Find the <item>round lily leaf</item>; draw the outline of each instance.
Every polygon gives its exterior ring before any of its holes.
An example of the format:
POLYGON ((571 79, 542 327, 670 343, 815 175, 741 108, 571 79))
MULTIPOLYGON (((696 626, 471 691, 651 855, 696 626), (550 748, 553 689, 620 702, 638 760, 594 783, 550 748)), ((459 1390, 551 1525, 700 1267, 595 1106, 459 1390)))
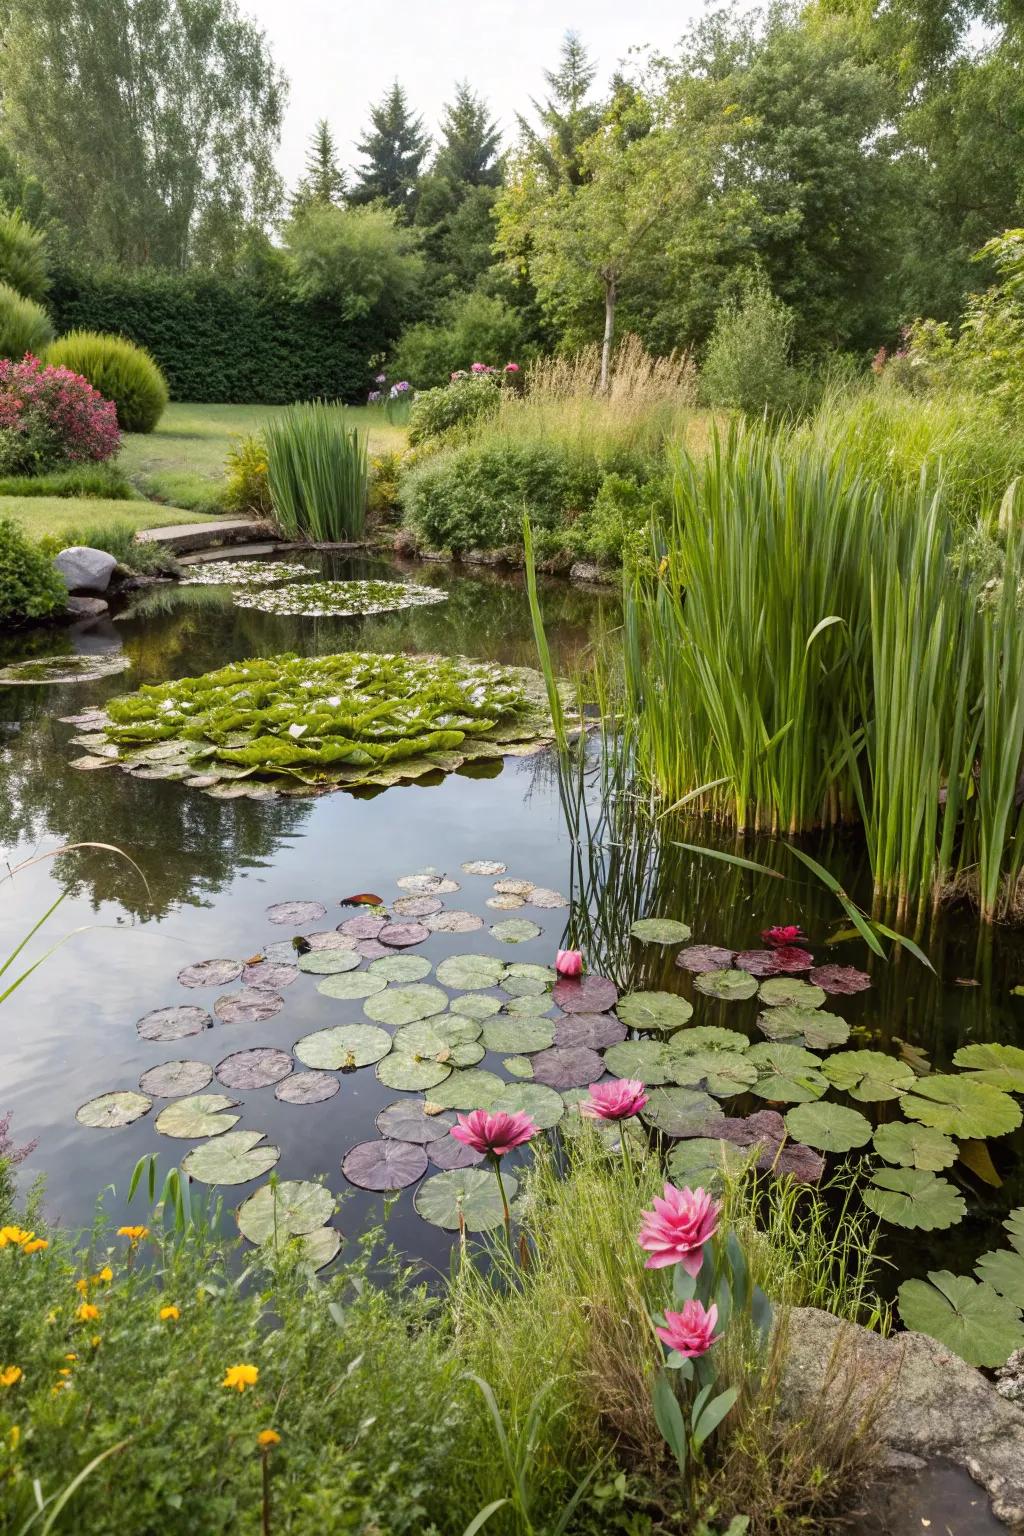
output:
POLYGON ((449 956, 436 967, 436 979, 445 987, 466 991, 475 991, 499 986, 506 969, 502 961, 493 957, 479 954, 449 956))
POLYGON ((714 1123, 724 1118, 720 1104, 709 1095, 689 1087, 673 1086, 655 1088, 641 1112, 641 1118, 665 1134, 672 1137, 687 1136, 702 1132, 707 1128, 710 1135, 714 1123))
POLYGON ((619 999, 616 1010, 620 1021, 629 1028, 639 1030, 649 1030, 667 1033, 680 1028, 692 1018, 693 1006, 688 1000, 672 993, 660 991, 629 993, 619 999))
POLYGON ((76 1112, 76 1120, 85 1127, 103 1129, 118 1128, 129 1125, 147 1114, 152 1107, 152 1099, 146 1094, 133 1091, 114 1091, 99 1096, 83 1104, 76 1112))
POLYGON ((679 1186, 702 1188, 712 1193, 719 1192, 729 1177, 739 1177, 752 1165, 751 1153, 724 1140, 701 1137, 692 1137, 677 1141, 668 1153, 666 1166, 670 1179, 679 1186))
POLYGON ((733 968, 734 952, 719 946, 707 945, 693 945, 682 951, 675 958, 676 966, 693 974, 700 974, 733 968))
POLYGON ((450 1011, 454 1014, 479 1021, 488 1019, 501 1011, 501 1000, 487 994, 467 993, 451 1000, 450 1011))
POLYGON ((778 976, 767 979, 761 983, 759 990, 761 999, 766 1005, 771 1007, 788 1005, 808 1009, 818 1008, 825 1002, 826 995, 822 988, 815 986, 799 977, 778 976))
POLYGON ((484 1155, 456 1139, 446 1132, 443 1137, 428 1144, 426 1150, 429 1159, 437 1168, 446 1171, 477 1166, 484 1161, 484 1155))
POLYGON ((848 1023, 839 1016, 824 1010, 786 1005, 768 1008, 758 1016, 758 1026, 769 1039, 779 1041, 798 1041, 809 1048, 817 1050, 828 1050, 845 1044, 849 1038, 850 1030, 848 1023))
POLYGON ((598 975, 588 975, 577 979, 560 977, 553 989, 553 1002, 566 1013, 585 1013, 590 1014, 607 1012, 615 1008, 618 1001, 618 991, 613 981, 598 975))
POLYGON ((484 926, 483 919, 477 915, 463 910, 445 910, 428 917, 424 920, 424 925, 430 932, 454 934, 476 931, 484 926))
POLYGON ((554 1025, 549 1021, 526 1018, 511 1018, 500 1016, 485 1021, 483 1027, 483 1043, 488 1051, 505 1052, 527 1052, 542 1051, 552 1047, 554 1040, 554 1025))
POLYGON ((311 1033, 297 1041, 294 1050, 295 1055, 304 1065, 321 1070, 335 1070, 348 1071, 377 1062, 392 1049, 392 1041, 386 1031, 372 1025, 350 1024, 332 1027, 311 1033))
POLYGON ((754 996, 757 990, 757 983, 754 977, 746 971, 737 969, 724 969, 722 970, 696 973, 694 985, 699 991, 710 997, 725 1001, 744 1000, 754 996))
POLYGON ((532 1082, 518 1082, 504 1086, 503 1092, 488 1106, 492 1112, 525 1113, 540 1130, 550 1129, 560 1121, 565 1111, 566 1106, 562 1096, 551 1087, 532 1082))
POLYGON ((346 920, 339 927, 339 932, 355 940, 378 940, 388 921, 386 917, 377 916, 367 913, 362 913, 346 920))
POLYGON ((604 1075, 606 1065, 599 1054, 585 1046, 555 1047, 541 1051, 532 1058, 534 1078, 536 1082, 559 1090, 577 1087, 585 1087, 598 1082, 604 1075))
POLYGON ((1024 1253, 1004 1249, 983 1254, 974 1268, 981 1279, 1019 1308, 1024 1309, 1024 1253))
POLYGON ((683 943, 691 937, 691 929, 685 924, 676 920, 665 918, 650 917, 637 920, 631 925, 630 932, 633 937, 644 943, 653 943, 661 945, 673 945, 683 943))
POLYGON ((327 996, 340 1001, 366 1000, 384 991, 388 984, 383 976, 373 974, 369 971, 350 971, 346 973, 328 975, 318 985, 317 990, 327 996))
POLYGON ((241 1116, 225 1113, 236 1107, 235 1101, 224 1095, 215 1093, 189 1096, 176 1101, 161 1111, 154 1123, 159 1134, 181 1139, 199 1139, 207 1137, 218 1137, 231 1129, 241 1116))
POLYGON ((533 1080, 533 1067, 530 1058, 524 1055, 511 1055, 504 1058, 502 1064, 507 1073, 514 1078, 522 1080, 533 1080))
POLYGON ((465 862, 461 866, 462 872, 469 875, 490 877, 504 875, 507 871, 507 866, 500 861, 483 859, 465 862))
POLYGON ((217 1078, 224 1086, 236 1090, 249 1090, 275 1085, 291 1073, 293 1066, 291 1055, 287 1052, 271 1047, 257 1047, 236 1052, 223 1059, 216 1067, 217 1078))
POLYGON ((381 1139, 358 1144, 347 1152, 342 1162, 342 1173, 349 1182, 360 1188, 377 1191, 399 1190, 413 1184, 427 1171, 427 1155, 422 1145, 391 1139, 381 1139))
POLYGON ((254 1244, 260 1245, 274 1237, 293 1236, 312 1232, 329 1221, 334 1214, 336 1203, 331 1191, 321 1184, 304 1180, 294 1181, 285 1180, 263 1186, 241 1203, 236 1213, 237 1224, 242 1235, 254 1244))
POLYGON ((385 957, 391 952, 383 945, 374 939, 354 940, 355 951, 362 959, 373 960, 385 957))
POLYGON ((478 1108, 489 1109, 495 1098, 508 1086, 495 1074, 479 1067, 455 1071, 437 1087, 430 1090, 427 1100, 427 1108, 469 1111, 478 1108))
POLYGON ((501 895, 513 895, 522 898, 528 897, 534 889, 533 882, 520 878, 510 877, 500 879, 494 883, 493 888, 495 892, 501 895))
POLYGON ((971 1070, 971 1080, 981 1082, 1012 1093, 1024 1093, 1024 1048, 1001 1043, 972 1043, 959 1048, 953 1056, 954 1065, 971 1070))
POLYGON ((421 920, 443 911, 443 901, 437 896, 405 896, 397 899, 392 905, 392 910, 405 918, 421 920))
POLYGON ((441 1013, 448 1007, 448 996, 440 987, 415 983, 403 986, 391 987, 366 1001, 364 1011, 369 1018, 396 1027, 408 1025, 441 1013))
POLYGON ((296 963, 284 963, 265 959, 257 964, 246 964, 242 978, 244 986, 265 989, 271 991, 280 991, 290 985, 298 978, 299 972, 296 963))
MULTIPOLYGON (((336 929, 309 932, 304 936, 312 951, 335 949, 353 950, 356 942, 336 929)), ((278 941, 282 945, 289 944, 292 948, 294 954, 294 941, 278 941)), ((268 949, 266 958, 277 958, 270 954, 268 949)))
POLYGON ((999 1295, 989 1284, 945 1271, 929 1272, 928 1281, 914 1279, 903 1282, 898 1291, 898 1306, 901 1319, 906 1327, 932 1336, 970 1365, 994 1368, 1004 1364, 1011 1354, 1024 1345, 1024 1324, 1014 1303, 999 1295))
POLYGON ((182 1169, 191 1177, 200 1182, 219 1185, 238 1185, 262 1176, 275 1166, 280 1156, 280 1148, 264 1142, 264 1133, 256 1130, 229 1131, 224 1135, 192 1149, 183 1160, 182 1169))
POLYGON ((277 925, 302 926, 317 922, 326 916, 326 907, 317 901, 291 901, 274 904, 268 908, 265 915, 270 922, 277 925))
POLYGON ((953 1185, 930 1170, 904 1168, 881 1168, 872 1177, 870 1186, 861 1191, 864 1203, 879 1216, 897 1226, 928 1231, 944 1229, 961 1221, 966 1212, 965 1201, 953 1185))
POLYGON ((426 1115, 421 1102, 404 1099, 392 1103, 378 1113, 375 1123, 380 1135, 397 1140, 425 1144, 446 1136, 455 1119, 454 1115, 426 1115))
MULTIPOLYGON (((423 1219, 446 1230, 457 1231, 461 1229, 473 1233, 491 1229, 502 1224, 504 1218, 502 1202, 495 1175, 488 1169, 470 1167, 437 1174, 423 1181, 414 1198, 414 1207, 423 1219)), ((517 1181, 513 1175, 505 1172, 503 1179, 507 1199, 511 1201, 517 1189, 517 1181)))
POLYGON ((523 907, 526 903, 522 896, 511 894, 496 894, 486 899, 485 904, 492 909, 502 911, 516 910, 523 907))
POLYGON ((512 998, 503 1007, 503 1012, 509 1016, 521 1018, 544 1018, 552 1012, 553 1004, 550 995, 526 995, 512 998))
POLYGON ((242 962, 229 959, 210 959, 189 966, 180 971, 177 978, 179 984, 188 988, 200 988, 210 986, 224 987, 237 980, 242 975, 243 967, 242 962))
POLYGON ((282 1102, 298 1105, 308 1105, 323 1102, 333 1097, 340 1089, 340 1082, 328 1072, 312 1070, 298 1073, 293 1073, 282 1081, 275 1089, 275 1098, 282 1102))
POLYGON ((340 974, 358 969, 361 963, 361 958, 354 949, 328 948, 303 954, 298 961, 298 966, 301 972, 318 975, 327 975, 340 974))
POLYGON ((852 995, 868 989, 872 985, 868 974, 851 966, 830 964, 813 968, 808 975, 811 983, 822 988, 826 993, 836 995, 852 995))
POLYGON ((394 1036, 393 1045, 395 1050, 422 1057, 429 1057, 455 1064, 466 1064, 459 1054, 472 1045, 478 1053, 469 1059, 474 1064, 483 1054, 483 1048, 476 1045, 481 1036, 481 1027, 478 1022, 455 1015, 447 1014, 442 1016, 414 1022, 399 1029, 394 1036))
POLYGON ((813 954, 798 945, 783 945, 773 951, 778 971, 784 973, 809 972, 814 966, 813 954))
POLYGON ((168 1062, 153 1067, 142 1074, 139 1085, 142 1092, 154 1098, 172 1099, 201 1092, 212 1081, 213 1071, 207 1063, 193 1060, 182 1059, 168 1062))
POLYGON ((284 1000, 279 994, 260 988, 254 987, 223 995, 214 1002, 214 1014, 225 1024, 243 1024, 264 1022, 275 1016, 284 1007, 284 1000))
POLYGON ((154 1010, 139 1020, 136 1027, 141 1038, 153 1041, 173 1041, 200 1033, 205 1029, 213 1028, 213 1019, 205 1009, 185 1005, 154 1010))
POLYGON ((391 948, 404 948, 416 946, 429 938, 431 930, 425 924, 410 922, 405 923, 390 923, 383 927, 379 935, 380 942, 391 948))
POLYGON ((827 1088, 827 1081, 820 1071, 821 1061, 816 1055, 799 1047, 787 1044, 763 1043, 751 1047, 747 1057, 757 1065, 759 1077, 751 1092, 771 1102, 806 1102, 820 1098, 827 1088))
POLYGON ((432 968, 431 963, 424 957, 398 954, 386 956, 371 963, 368 969, 369 974, 382 977, 388 982, 399 983, 408 983, 420 981, 429 974, 432 968))
POLYGON ((511 918, 495 924, 491 927, 490 932, 493 937, 503 943, 516 944, 532 940, 541 936, 542 930, 538 925, 528 919, 520 918, 511 918))
POLYGON ((799 1104, 788 1112, 785 1118, 787 1128, 794 1139, 812 1147, 829 1152, 844 1152, 864 1145, 871 1139, 872 1127, 867 1118, 858 1111, 834 1103, 817 1101, 799 1104))
POLYGON ((548 888, 534 886, 525 898, 526 904, 534 906, 542 909, 555 910, 567 908, 569 904, 568 899, 559 892, 548 888))
POLYGON ((638 1080, 646 1085, 658 1085, 672 1082, 672 1060, 664 1042, 648 1039, 644 1040, 626 1040, 609 1048, 604 1054, 604 1068, 618 1078, 638 1080))
POLYGON ((425 896, 440 896, 457 892, 460 888, 459 884, 445 875, 431 871, 425 873, 402 876, 396 882, 399 887, 412 895, 425 896))
POLYGON ((613 1014, 600 1014, 569 1014, 555 1021, 554 1043, 561 1047, 584 1046, 599 1050, 626 1040, 627 1030, 613 1014))
POLYGON ((717 1026, 700 1025, 692 1027, 674 1036, 670 1043, 673 1053, 684 1053, 692 1051, 729 1051, 735 1053, 742 1053, 747 1051, 751 1043, 746 1035, 739 1031, 717 1026))
MULTIPOLYGON (((558 981, 558 975, 554 968, 532 962, 512 961, 505 969, 505 980, 515 978, 539 983, 546 987, 551 987, 558 981)), ((502 982, 503 989, 508 990, 502 982)))
POLYGON ((875 1132, 873 1142, 876 1152, 889 1163, 925 1170, 938 1171, 952 1166, 958 1155, 956 1142, 932 1127, 913 1123, 896 1122, 879 1126, 875 1132))
POLYGON ((676 1051, 674 1042, 670 1042, 667 1051, 673 1082, 681 1086, 703 1086, 715 1097, 732 1097, 745 1092, 757 1082, 759 1074, 757 1065, 746 1054, 736 1051, 676 1051))
POLYGON ((875 1050, 843 1051, 827 1059, 821 1066, 825 1076, 833 1086, 862 1102, 875 1102, 895 1099, 908 1090, 916 1080, 910 1065, 897 1058, 875 1050))
POLYGON ((982 1139, 1007 1134, 1021 1125, 1021 1109, 1009 1095, 986 1083, 978 1082, 968 1075, 936 1074, 930 1077, 916 1079, 912 1090, 902 1096, 901 1107, 905 1115, 960 1139, 982 1139))
POLYGON ((316 1270, 322 1269, 336 1257, 341 1245, 341 1233, 335 1226, 324 1226, 291 1240, 298 1243, 303 1260, 316 1270))
POLYGON ((548 997, 550 1006, 551 1002, 550 991, 551 983, 529 976, 507 974, 501 984, 501 990, 508 996, 512 998, 533 998, 548 997))
POLYGON ((452 1074, 454 1063, 449 1061, 439 1061, 436 1056, 421 1057, 410 1051, 394 1050, 376 1064, 376 1077, 382 1085, 398 1091, 418 1092, 436 1088, 452 1074))
POLYGON ((733 963, 736 969, 743 970, 756 977, 765 978, 777 975, 781 968, 775 951, 762 949, 742 951, 737 954, 733 963))

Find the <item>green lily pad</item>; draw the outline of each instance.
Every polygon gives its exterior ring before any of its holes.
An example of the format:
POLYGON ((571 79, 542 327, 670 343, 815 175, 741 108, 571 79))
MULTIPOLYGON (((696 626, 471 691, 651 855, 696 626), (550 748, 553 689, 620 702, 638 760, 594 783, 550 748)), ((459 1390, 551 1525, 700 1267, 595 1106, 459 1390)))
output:
POLYGON ((500 942, 511 944, 523 943, 540 937, 543 931, 540 926, 530 920, 522 918, 510 918, 493 925, 490 930, 491 935, 500 942))
POLYGON ((551 982, 533 977, 507 974, 501 984, 501 989, 508 997, 519 999, 528 997, 533 998, 538 998, 550 995, 551 982))
POLYGON ((533 962, 512 962, 507 965, 506 974, 508 978, 514 977, 529 979, 540 982, 549 987, 557 981, 557 973, 553 967, 546 966, 533 962))
POLYGON ((666 1168, 670 1179, 679 1186, 704 1189, 712 1193, 718 1193, 730 1177, 740 1177, 754 1161, 750 1150, 739 1147, 727 1141, 702 1137, 691 1137, 676 1142, 667 1155, 666 1168))
POLYGON ((773 1102, 801 1103, 818 1099, 826 1092, 827 1082, 820 1069, 822 1060, 812 1053, 797 1046, 781 1043, 760 1043, 750 1048, 747 1058, 757 1065, 759 1077, 752 1090, 757 1096, 773 1102))
POLYGON ((114 1091, 94 1098, 81 1106, 76 1113, 77 1122, 87 1127, 107 1129, 127 1126, 147 1114, 152 1107, 152 1099, 145 1094, 133 1091, 114 1091))
POLYGON ((565 1111, 565 1103, 560 1093, 545 1085, 528 1082, 519 1082, 505 1086, 502 1092, 488 1107, 491 1112, 526 1113, 540 1130, 550 1129, 560 1121, 565 1111))
POLYGON ((1024 1093, 1024 1048, 995 1042, 972 1044, 959 1048, 952 1059, 956 1066, 969 1069, 973 1080, 1013 1093, 1024 1093))
POLYGON ((413 1023, 397 1031, 393 1041, 393 1052, 415 1057, 419 1060, 436 1062, 454 1067, 475 1065, 484 1056, 484 1047, 478 1043, 481 1029, 477 1022, 451 1015, 413 1023))
POLYGON ((641 1112, 641 1118, 668 1136, 689 1136, 724 1118, 720 1104, 707 1094, 688 1087, 673 1086, 654 1088, 641 1112))
POLYGON ((478 1108, 489 1109, 497 1096, 508 1086, 495 1074, 480 1067, 454 1071, 440 1086, 430 1091, 427 1102, 431 1109, 453 1109, 461 1111, 470 1111, 478 1108))
POLYGON ((188 1096, 178 1100, 164 1108, 153 1123, 160 1134, 181 1139, 196 1139, 221 1136, 239 1121, 240 1115, 225 1113, 237 1107, 234 1100, 222 1094, 213 1093, 188 1096))
POLYGON ((798 1104, 785 1115, 786 1128, 794 1139, 819 1150, 830 1152, 844 1152, 864 1145, 871 1139, 872 1129, 870 1121, 860 1112, 834 1103, 817 1101, 798 1104))
POLYGON ((931 1127, 913 1123, 896 1122, 878 1127, 874 1135, 873 1144, 877 1153, 888 1162, 924 1170, 939 1171, 953 1165, 957 1157, 957 1146, 955 1141, 931 1127))
POLYGON ((447 957, 436 967, 436 978, 445 987, 466 991, 474 991, 497 987, 505 974, 505 965, 501 960, 483 954, 468 954, 447 957))
POLYGON ((1024 1326, 1016 1307, 987 1284, 945 1271, 929 1272, 928 1282, 918 1279, 908 1280, 900 1286, 898 1296, 899 1314, 906 1327, 932 1336, 971 1365, 993 1368, 1003 1364, 1014 1351, 1024 1346, 1024 1326))
POLYGON ((303 1260, 316 1270, 322 1269, 336 1257, 341 1245, 341 1233, 336 1227, 328 1225, 288 1240, 297 1244, 303 1260))
POLYGON ((850 1031, 848 1023, 839 1016, 825 1010, 782 1005, 764 1010, 758 1019, 758 1026, 769 1039, 777 1041, 797 1041, 813 1050, 827 1050, 846 1044, 850 1031))
POLYGON ((434 1089, 451 1075, 454 1066, 450 1063, 439 1061, 435 1058, 423 1058, 409 1052, 393 1051, 377 1063, 375 1071, 377 1079, 385 1086, 400 1091, 424 1091, 434 1089))
POLYGON ((673 1068, 672 1059, 664 1042, 649 1040, 627 1040, 613 1045, 604 1052, 604 1067, 616 1077, 627 1079, 635 1079, 647 1085, 660 1085, 672 1082, 673 1068))
POLYGON ((390 987, 385 991, 368 999, 364 1005, 364 1013, 371 1019, 398 1028, 442 1013, 448 1006, 447 992, 436 986, 415 983, 404 986, 390 987))
POLYGON ((423 980, 430 972, 432 968, 431 962, 421 956, 401 954, 394 954, 372 961, 368 968, 368 974, 383 977, 388 983, 413 983, 423 980))
POLYGON ((872 1177, 871 1185, 862 1191, 864 1203, 879 1216, 897 1226, 928 1231, 944 1229, 959 1222, 966 1212, 965 1202, 955 1187, 932 1171, 909 1168, 879 1169, 872 1177))
POLYGON ((487 994, 477 993, 466 993, 452 999, 450 1003, 450 1011, 455 1014, 477 1020, 486 1020, 500 1012, 502 1005, 500 999, 487 994))
POLYGON ((1001 1136, 1018 1128, 1022 1119, 1020 1107, 1008 1095, 986 1083, 977 1082, 967 1075, 937 1074, 915 1080, 912 1091, 905 1093, 900 1103, 905 1115, 960 1139, 984 1139, 991 1136, 1001 1136))
POLYGON ((694 975, 694 985, 697 990, 711 997, 725 1001, 744 1000, 756 995, 758 985, 756 979, 745 971, 733 969, 725 969, 702 972, 694 975))
POLYGON ((295 1044, 294 1053, 305 1066, 322 1070, 351 1070, 377 1062, 392 1049, 392 1040, 385 1030, 366 1024, 350 1024, 327 1028, 304 1036, 295 1044))
POLYGON ((791 1006, 799 1008, 812 1009, 820 1007, 826 1001, 826 994, 823 989, 797 977, 786 975, 770 977, 761 982, 758 990, 762 1001, 769 1007, 782 1006, 791 1006))
POLYGON ((362 958, 354 949, 336 948, 328 948, 309 952, 298 957, 298 968, 305 973, 327 976, 354 971, 360 966, 362 958))
POLYGON ((344 1001, 365 1000, 384 991, 388 984, 383 976, 373 975, 368 971, 355 971, 350 968, 347 973, 331 974, 318 984, 317 991, 331 998, 344 1001))
POLYGON ((527 1080, 533 1077, 533 1068, 529 1057, 522 1055, 512 1055, 504 1058, 502 1064, 505 1070, 514 1078, 527 1080))
POLYGON ((677 1053, 696 1051, 730 1051, 735 1053, 746 1052, 749 1048, 751 1043, 747 1036, 739 1031, 716 1026, 701 1025, 689 1028, 675 1036, 671 1042, 672 1052, 677 1053))
POLYGON ((257 1190, 238 1207, 235 1218, 242 1235, 255 1244, 259 1245, 273 1238, 309 1233, 328 1222, 334 1214, 336 1203, 331 1191, 321 1184, 305 1180, 293 1181, 283 1180, 274 1185, 268 1184, 257 1190))
POLYGON ((1024 1310, 1024 1254, 1004 1249, 983 1254, 975 1266, 976 1273, 982 1281, 990 1285, 1016 1307, 1024 1310))
MULTIPOLYGON (((494 1173, 489 1169, 471 1167, 436 1174, 422 1182, 414 1198, 414 1208, 423 1219, 446 1230, 453 1231, 481 1232, 501 1225, 504 1219, 502 1201, 494 1173)), ((517 1189, 517 1181, 513 1175, 505 1172, 503 1179, 507 1199, 511 1201, 517 1189)))
POLYGON ((188 1059, 179 1059, 154 1066, 142 1074, 139 1085, 142 1092, 154 1098, 176 1098, 201 1092, 209 1085, 213 1077, 213 1069, 206 1063, 188 1059))
POLYGON ((204 1183, 220 1185, 238 1185, 262 1176, 275 1166, 280 1156, 280 1148, 265 1142, 263 1132, 254 1130, 228 1132, 191 1150, 182 1161, 182 1170, 192 1178, 204 1183))
POLYGON ((672 1081, 682 1086, 705 1086, 708 1092, 718 1097, 731 1097, 747 1091, 757 1082, 759 1074, 757 1065, 745 1054, 735 1051, 676 1051, 674 1041, 668 1043, 668 1053, 671 1060, 672 1081))
POLYGON ((679 1029, 693 1017, 693 1006, 687 999, 672 993, 660 991, 632 992, 620 998, 615 1010, 621 1023, 632 1029, 656 1031, 666 1033, 679 1029))
POLYGON ((508 1051, 523 1053, 544 1050, 552 1046, 554 1039, 554 1026, 551 1021, 527 1018, 513 1018, 501 1016, 484 1021, 483 1027, 483 1041, 487 1050, 499 1052, 508 1051))
POLYGON ((899 1097, 915 1083, 916 1077, 908 1063, 896 1057, 874 1050, 841 1051, 822 1062, 822 1071, 833 1086, 861 1102, 874 1102, 891 1100, 899 1097))
POLYGON ((684 943, 691 937, 691 930, 686 924, 672 919, 651 917, 640 919, 633 923, 630 930, 632 936, 644 943, 654 943, 662 945, 672 945, 684 943))
POLYGON ((540 1019, 549 1015, 553 1007, 553 1002, 550 994, 540 996, 528 995, 511 998, 509 1002, 503 1005, 503 1012, 507 1015, 513 1017, 540 1019))

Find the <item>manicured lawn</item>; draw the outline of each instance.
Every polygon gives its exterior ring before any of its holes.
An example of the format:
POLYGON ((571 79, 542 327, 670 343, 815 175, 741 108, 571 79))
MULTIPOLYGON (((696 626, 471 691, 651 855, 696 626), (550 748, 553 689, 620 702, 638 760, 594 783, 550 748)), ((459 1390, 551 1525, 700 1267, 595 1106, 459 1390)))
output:
POLYGON ((33 538, 72 531, 78 533, 99 525, 128 524, 134 531, 154 527, 205 520, 205 514, 143 500, 116 500, 92 498, 0 497, 0 518, 9 517, 20 523, 33 538))

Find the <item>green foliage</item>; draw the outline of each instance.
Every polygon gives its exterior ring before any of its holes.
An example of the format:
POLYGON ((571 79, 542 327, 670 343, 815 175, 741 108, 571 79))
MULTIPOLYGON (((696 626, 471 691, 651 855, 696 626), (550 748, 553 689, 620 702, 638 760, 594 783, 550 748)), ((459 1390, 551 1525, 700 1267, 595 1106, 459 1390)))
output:
POLYGON ((342 208, 313 202, 286 225, 284 236, 294 290, 301 299, 337 304, 346 322, 371 322, 378 342, 387 343, 397 331, 414 299, 423 278, 423 266, 412 232, 404 226, 395 210, 379 205, 342 208))
POLYGON ((377 513, 388 512, 399 505, 399 485, 402 455, 394 451, 377 453, 371 456, 369 468, 368 510, 377 513))
POLYGON ((497 368, 522 359, 526 336, 522 315, 500 297, 475 291, 444 301, 436 319, 405 328, 396 344, 390 370, 400 378, 408 379, 419 391, 446 385, 452 373, 469 367, 472 362, 482 362, 497 368))
MULTIPOLYGON (((182 570, 174 555, 156 545, 135 540, 136 528, 130 521, 113 520, 99 523, 69 524, 57 535, 49 535, 40 542, 52 555, 72 545, 100 549, 112 555, 127 570, 142 574, 174 576, 182 570)), ((69 506, 69 516, 73 515, 73 506, 69 506)))
POLYGON ((23 297, 42 303, 49 287, 48 264, 45 235, 25 219, 19 209, 0 212, 0 280, 6 283, 23 297))
POLYGON ((279 527, 287 537, 342 541, 360 538, 364 529, 367 495, 366 440, 355 426, 349 427, 339 406, 320 401, 295 407, 268 423, 264 430, 267 458, 267 482, 279 527))
POLYGON ((50 319, 43 307, 32 299, 23 297, 7 282, 0 281, 0 356, 19 360, 29 353, 38 356, 45 352, 54 335, 54 329, 50 319))
POLYGON ((575 552, 609 566, 633 566, 646 557, 649 546, 649 531, 652 521, 659 522, 666 516, 670 504, 669 481, 656 460, 651 477, 638 482, 635 476, 610 473, 605 476, 592 506, 570 529, 572 547, 575 552))
POLYGON ((0 496, 43 498, 98 498, 108 500, 138 500, 138 493, 116 463, 108 461, 97 463, 86 462, 63 469, 36 475, 0 476, 0 496))
POLYGON ((459 428, 468 428, 497 411, 500 403, 499 384, 492 375, 470 375, 418 393, 412 405, 409 422, 409 442, 415 446, 441 438, 459 428))
POLYGON ((307 157, 305 171, 291 200, 291 210, 294 215, 313 203, 325 206, 338 206, 343 202, 346 185, 345 174, 338 164, 336 144, 327 119, 320 119, 316 125, 307 157))
POLYGON ((169 400, 167 383, 156 362, 146 350, 120 336, 77 330, 61 336, 48 350, 47 362, 66 367, 86 378, 103 397, 116 403, 119 428, 124 432, 147 433, 153 431, 169 400))
POLYGON ((726 302, 718 312, 701 368, 700 384, 703 397, 710 406, 733 409, 754 415, 787 411, 798 403, 801 392, 801 377, 791 363, 795 317, 790 309, 773 295, 763 274, 759 272, 746 281, 739 296, 726 302))
POLYGON ((371 127, 356 146, 363 159, 351 197, 353 202, 367 204, 381 201, 408 220, 414 207, 416 182, 429 146, 429 138, 424 131, 422 119, 412 114, 403 89, 396 79, 382 103, 370 109, 371 127))
POLYGON ((270 517, 274 513, 269 481, 267 447, 262 433, 254 433, 242 437, 229 449, 226 460, 226 484, 223 494, 223 504, 230 511, 258 517, 270 517))
POLYGON ((67 590, 50 557, 31 542, 16 523, 4 518, 0 523, 0 624, 12 625, 49 618, 63 609, 67 596, 67 590))

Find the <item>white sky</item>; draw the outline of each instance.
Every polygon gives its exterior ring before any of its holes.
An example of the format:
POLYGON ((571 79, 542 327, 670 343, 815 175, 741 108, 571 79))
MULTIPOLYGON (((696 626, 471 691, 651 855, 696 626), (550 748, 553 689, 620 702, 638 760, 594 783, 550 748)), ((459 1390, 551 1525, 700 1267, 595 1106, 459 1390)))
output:
POLYGON ((456 81, 465 78, 484 96, 511 141, 517 109, 529 113, 529 97, 544 94, 543 69, 555 65, 565 30, 579 30, 599 70, 597 83, 602 84, 633 46, 670 50, 702 7, 701 0, 418 0, 241 0, 241 7, 266 31, 274 57, 290 78, 291 92, 279 158, 280 168, 290 186, 303 168, 309 136, 318 117, 328 118, 346 166, 356 160, 354 144, 368 122, 368 104, 379 100, 396 76, 431 133, 456 81))

